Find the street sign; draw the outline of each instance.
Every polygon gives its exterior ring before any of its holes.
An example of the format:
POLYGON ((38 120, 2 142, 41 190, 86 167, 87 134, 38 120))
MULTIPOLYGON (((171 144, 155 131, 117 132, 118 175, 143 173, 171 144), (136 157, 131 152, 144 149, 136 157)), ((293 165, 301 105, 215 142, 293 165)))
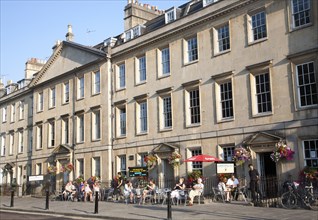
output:
POLYGON ((223 173, 234 173, 234 163, 218 163, 216 164, 217 166, 217 172, 218 174, 223 173))
POLYGON ((35 176, 29 176, 29 181, 39 181, 43 180, 43 175, 39 175, 35 176))

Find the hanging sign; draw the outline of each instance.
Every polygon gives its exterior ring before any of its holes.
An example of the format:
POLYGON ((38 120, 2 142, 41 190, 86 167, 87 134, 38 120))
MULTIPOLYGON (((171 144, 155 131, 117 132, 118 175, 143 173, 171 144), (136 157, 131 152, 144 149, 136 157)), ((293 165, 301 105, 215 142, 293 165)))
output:
POLYGON ((216 164, 217 168, 217 172, 218 174, 223 173, 234 173, 234 163, 218 163, 216 164))
POLYGON ((147 177, 148 175, 148 171, 147 167, 129 167, 129 177, 147 177))

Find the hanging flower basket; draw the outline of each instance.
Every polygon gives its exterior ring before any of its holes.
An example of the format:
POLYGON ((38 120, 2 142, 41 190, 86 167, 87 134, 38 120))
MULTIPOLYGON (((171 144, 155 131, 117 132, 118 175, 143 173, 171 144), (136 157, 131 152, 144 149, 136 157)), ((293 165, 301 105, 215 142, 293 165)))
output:
POLYGON ((71 172, 74 168, 73 164, 71 163, 67 164, 65 167, 66 171, 71 172))
POLYGON ((235 162, 237 166, 240 166, 244 164, 245 162, 250 160, 251 156, 250 150, 241 146, 239 146, 235 148, 234 151, 233 161, 235 162))
POLYGON ((47 170, 48 174, 53 175, 55 175, 57 171, 57 167, 55 166, 48 166, 47 170))
POLYGON ((168 159, 169 161, 169 165, 170 163, 173 167, 177 167, 180 166, 180 160, 182 157, 178 152, 174 151, 169 157, 168 159))
POLYGON ((151 154, 149 155, 145 157, 144 156, 144 161, 147 165, 149 171, 150 170, 152 169, 156 166, 157 162, 157 157, 151 154))
POLYGON ((282 159, 291 160, 293 159, 293 156, 295 152, 282 141, 279 141, 275 146, 276 148, 270 156, 271 159, 276 163, 282 159))

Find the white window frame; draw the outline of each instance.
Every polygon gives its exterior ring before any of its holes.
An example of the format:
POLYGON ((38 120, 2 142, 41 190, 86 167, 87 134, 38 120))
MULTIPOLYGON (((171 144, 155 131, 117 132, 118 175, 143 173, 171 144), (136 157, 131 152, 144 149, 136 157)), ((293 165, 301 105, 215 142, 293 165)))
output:
POLYGON ((48 123, 48 147, 54 147, 56 144, 56 138, 54 137, 56 137, 55 133, 56 135, 55 126, 56 128, 55 123, 55 121, 53 120, 49 120, 48 123))
POLYGON ((200 126, 202 121, 202 112, 201 104, 202 106, 201 92, 200 85, 201 81, 196 80, 196 81, 183 84, 184 89, 184 93, 185 111, 186 127, 200 126), (199 112, 199 119, 198 117, 199 122, 192 122, 192 119, 191 108, 194 108, 194 106, 191 106, 190 94, 194 91, 195 91, 198 90, 199 94, 199 104, 198 108, 199 112))
POLYGON ((92 176, 96 176, 100 178, 101 176, 101 157, 93 157, 92 160, 92 176))
POLYGON ((63 104, 69 103, 70 99, 70 86, 69 82, 65 82, 63 85, 63 104))
POLYGON ((95 110, 93 110, 92 113, 92 141, 96 141, 101 140, 101 110, 99 109, 95 110))
POLYGON ((165 13, 165 23, 167 24, 172 22, 176 20, 177 16, 176 13, 176 9, 175 7, 165 13))
POLYGON ((7 106, 6 106, 2 108, 2 121, 4 124, 7 120, 7 106))
POLYGON ((146 54, 143 55, 136 58, 136 79, 137 85, 140 84, 145 83, 147 80, 147 63, 146 54))
POLYGON ((18 153, 23 153, 24 148, 23 145, 24 145, 23 140, 23 136, 24 134, 23 129, 19 129, 18 132, 18 153))
POLYGON ((247 19, 247 31, 248 43, 251 44, 261 42, 268 39, 268 22, 266 9, 264 7, 253 11, 249 12, 246 17, 247 19), (263 24, 259 26, 253 27, 253 18, 259 18, 254 16, 258 16, 263 13, 264 13, 265 18, 265 24, 263 24), (261 37, 257 39, 254 38, 254 31, 258 30, 261 26, 265 26, 265 31, 261 33, 265 33, 265 36, 261 37))
POLYGON ((266 61, 260 64, 256 64, 249 67, 247 67, 248 71, 250 72, 249 76, 250 86, 250 90, 252 113, 252 117, 258 117, 270 115, 274 114, 274 107, 273 109, 274 103, 273 96, 272 75, 272 61, 270 60, 271 61, 266 61), (271 103, 270 107, 271 111, 259 112, 258 107, 258 103, 256 87, 256 76, 262 75, 263 74, 268 74, 269 78, 269 83, 270 103, 271 103))
MULTIPOLYGON (((188 172, 192 172, 196 170, 202 171, 201 172, 202 176, 203 174, 203 162, 190 162, 188 163, 187 164, 187 168, 188 172), (194 167, 195 166, 197 167, 194 167)), ((186 157, 188 158, 198 154, 202 154, 202 150, 201 146, 192 146, 188 148, 186 148, 186 157), (196 154, 193 153, 196 152, 196 154)))
POLYGON ((24 100, 21 100, 19 103, 19 120, 23 120, 24 118, 24 108, 25 108, 24 104, 24 100))
POLYGON ((57 88, 54 87, 50 88, 49 95, 50 95, 49 100, 49 108, 54 108, 56 105, 56 89, 57 88))
POLYGON ((203 7, 205 7, 209 5, 217 2, 219 0, 202 0, 203 2, 203 7))
POLYGON ((69 144, 69 120, 70 122, 69 117, 63 117, 62 120, 62 138, 61 143, 64 144, 69 144))
POLYGON ((193 36, 183 40, 184 61, 184 64, 189 64, 197 62, 199 59, 199 44, 197 35, 193 36), (191 48, 190 47, 189 49, 190 45, 192 45, 191 48))
POLYGON ((216 76, 212 76, 212 77, 215 81, 215 92, 216 106, 215 104, 216 110, 217 121, 218 123, 223 122, 230 121, 234 120, 235 113, 234 94, 233 72, 231 70, 230 72, 226 72, 218 75, 216 76), (223 117, 222 95, 221 90, 221 86, 225 83, 231 83, 232 91, 231 96, 232 94, 232 99, 231 97, 232 102, 232 106, 233 116, 229 117, 223 117))
MULTIPOLYGON (((310 61, 308 62, 297 64, 295 65, 296 77, 296 82, 298 97, 298 105, 302 108, 310 107, 318 105, 317 98, 318 100, 317 87, 317 79, 314 77, 317 77, 317 73, 316 75, 317 70, 315 68, 315 63, 314 61, 310 61), (304 105, 302 105, 301 97, 302 95, 300 92, 300 88, 299 75, 298 66, 300 66, 304 67, 304 65, 309 65, 312 64, 313 68, 313 72, 311 72, 312 77, 308 77, 308 80, 312 82, 310 82, 302 85, 308 87, 309 85, 311 89, 311 92, 314 87, 316 90, 316 94, 311 93, 310 95, 311 99, 312 100, 312 104, 304 105), (315 81, 313 82, 310 80, 314 79, 315 81), (313 102, 315 102, 315 98, 317 103, 314 103, 313 102)), ((308 99, 306 99, 306 102, 308 102, 308 99)), ((304 69, 303 67, 302 69, 304 69)), ((305 79, 304 80, 305 82, 305 79)))
POLYGON ((0 137, 1 137, 1 156, 6 156, 6 134, 4 133, 2 133, 0 137))
POLYGON ((169 92, 163 93, 159 93, 158 100, 159 118, 159 127, 160 131, 167 131, 172 130, 173 126, 173 105, 172 94, 170 90, 169 92), (169 110, 169 107, 168 109, 165 107, 166 101, 170 98, 170 111, 166 111, 169 110), (170 121, 170 125, 165 123, 169 121, 170 121), (170 114, 170 118, 169 120, 169 116, 170 114))
POLYGON ((38 112, 39 112, 43 111, 44 105, 43 101, 44 103, 44 97, 43 92, 44 91, 38 93, 38 110, 37 108, 38 112))
POLYGON ((142 152, 144 153, 138 153, 137 156, 137 166, 146 167, 147 165, 147 164, 144 160, 145 157, 149 155, 148 154, 147 152, 142 152))
POLYGON ((85 96, 85 80, 84 76, 80 76, 82 77, 78 77, 77 84, 77 99, 80 100, 78 99, 83 99, 85 96))
POLYGON ((227 52, 231 51, 231 30, 230 23, 229 21, 225 23, 224 23, 213 28, 213 39, 214 51, 214 55, 222 54, 227 52), (227 42, 228 40, 228 48, 220 49, 223 42, 227 42), (228 33, 228 35, 224 37, 224 33, 228 33), (227 31, 224 29, 227 28, 227 31), (221 30, 221 35, 220 33, 221 30))
POLYGON ((116 136, 117 138, 121 138, 126 137, 127 133, 127 106, 125 101, 124 103, 116 105, 116 136), (124 108, 125 112, 124 117, 122 111, 124 108))
POLYGON ((144 100, 138 100, 136 103, 136 118, 137 134, 147 134, 148 132, 149 126, 148 121, 149 123, 148 116, 148 103, 147 99, 142 99, 144 100), (145 104, 145 109, 144 107, 145 104), (145 111, 142 111, 143 110, 145 111))
POLYGON ((117 83, 118 81, 117 85, 117 88, 118 90, 123 89, 127 88, 126 87, 126 66, 125 62, 123 63, 121 63, 117 65, 116 64, 117 80, 118 78, 117 83))
MULTIPOLYGON (((304 160, 304 166, 309 166, 308 163, 306 162, 310 160, 312 161, 316 161, 316 166, 310 166, 310 167, 318 168, 318 151, 317 153, 318 145, 318 139, 316 138, 314 139, 302 140, 302 144, 304 160), (309 150, 311 151, 307 153, 305 147, 305 142, 310 142, 308 143, 314 144, 315 151, 309 150), (307 155, 309 156, 306 156, 307 155)), ((310 149, 314 148, 313 147, 312 145, 310 145, 310 149)))
POLYGON ((100 94, 101 90, 101 73, 99 70, 92 73, 92 93, 93 95, 100 94))
POLYGON ((80 114, 78 115, 77 116, 77 120, 76 139, 77 143, 83 143, 85 140, 85 116, 84 114, 80 114))
POLYGON ((36 127, 36 147, 37 151, 39 149, 43 149, 43 124, 38 124, 36 127))
POLYGON ((10 121, 11 123, 15 121, 15 103, 11 104, 10 121))
POLYGON ((76 175, 77 177, 82 176, 84 177, 85 175, 84 176, 85 170, 85 165, 84 167, 85 163, 84 158, 80 158, 76 160, 76 175), (81 170, 82 168, 82 172, 81 174, 81 170))
POLYGON ((169 44, 168 46, 164 47, 160 49, 157 49, 157 61, 158 65, 157 66, 158 78, 161 78, 166 77, 171 75, 171 52, 169 44))
POLYGON ((118 166, 117 170, 121 172, 122 174, 122 176, 126 176, 127 172, 127 159, 126 155, 119 155, 118 158, 118 166))
POLYGON ((33 146, 33 128, 32 127, 28 129, 28 143, 29 147, 28 148, 28 152, 32 152, 33 146))
POLYGON ((36 169, 36 175, 42 175, 43 173, 42 174, 43 170, 42 169, 43 167, 42 163, 36 163, 36 167, 35 165, 36 169))
POLYGON ((10 131, 9 134, 9 155, 13 155, 14 143, 14 131, 10 131))
MULTIPOLYGON (((290 0, 288 3, 290 7, 289 6, 290 11, 289 15, 290 17, 290 28, 291 30, 295 30, 299 29, 312 25, 313 19, 313 1, 309 0, 307 1, 309 1, 308 6, 309 4, 309 22, 302 24, 301 24, 298 26, 296 26, 295 21, 295 13, 293 4, 293 0, 290 0)), ((307 0, 301 0, 300 1, 304 2, 307 0)), ((304 12, 305 10, 301 11, 304 12)))

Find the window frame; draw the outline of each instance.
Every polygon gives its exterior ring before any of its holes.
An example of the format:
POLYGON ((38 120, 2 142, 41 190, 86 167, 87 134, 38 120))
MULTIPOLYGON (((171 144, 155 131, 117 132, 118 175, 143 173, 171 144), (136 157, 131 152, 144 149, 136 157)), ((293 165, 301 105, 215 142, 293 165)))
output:
POLYGON ((43 149, 43 125, 42 123, 38 123, 36 126, 36 150, 40 150, 43 149))
POLYGON ((136 57, 136 85, 143 84, 147 82, 147 63, 146 54, 136 57), (141 64, 141 60, 145 60, 142 62, 141 64), (143 65, 143 68, 141 68, 141 65, 143 65), (142 75, 143 77, 145 79, 142 79, 142 75), (144 64, 144 65, 142 64, 143 62, 144 64))
POLYGON ((118 155, 118 166, 117 170, 119 170, 122 174, 122 176, 126 176, 127 174, 127 158, 126 154, 122 154, 124 155, 118 155))
MULTIPOLYGON (((307 160, 316 160, 317 166, 313 168, 318 168, 318 138, 312 138, 310 139, 302 140, 301 142, 303 151, 304 165, 305 166, 309 166, 307 162, 307 160), (305 142, 308 142, 306 141, 311 142, 309 141, 314 141, 316 146, 315 145, 315 149, 314 153, 316 151, 315 155, 316 157, 311 156, 307 158, 306 155, 305 142)), ((309 148, 312 149, 312 147, 309 148)), ((311 152, 310 153, 311 155, 311 152)))
POLYGON ((44 96, 43 91, 42 91, 38 93, 38 106, 37 110, 38 112, 42 112, 44 108, 44 96))
POLYGON ((176 9, 174 6, 172 9, 167 11, 166 13, 165 11, 165 24, 168 24, 176 20, 177 18, 176 9), (172 17, 170 16, 172 13, 172 17))
POLYGON ((62 122, 62 126, 61 133, 62 131, 61 138, 61 143, 64 144, 69 144, 69 121, 70 121, 68 116, 63 116, 61 122, 62 122))
POLYGON ((157 49, 157 75, 159 79, 167 77, 171 75, 171 54, 170 45, 167 45, 167 46, 157 49), (167 56, 168 59, 165 60, 163 55, 164 51, 167 56), (167 70, 167 72, 164 71, 167 70), (165 52, 168 51, 167 53, 165 52))
POLYGON ((213 30, 213 38, 214 56, 215 56, 230 52, 231 50, 231 25, 230 21, 228 21, 226 22, 221 24, 214 27, 213 30), (222 50, 220 50, 220 40, 219 35, 220 37, 219 30, 223 28, 226 27, 228 28, 228 35, 226 38, 222 38, 222 40, 227 39, 228 39, 228 42, 229 48, 222 50))
POLYGON ((23 137, 24 133, 23 129, 18 129, 18 152, 19 154, 23 153, 24 147, 23 148, 24 142, 23 144, 24 139, 23 137))
POLYGON ((55 121, 54 119, 50 119, 49 121, 48 119, 48 148, 51 148, 55 146, 56 144, 56 130, 55 121))
POLYGON ((6 156, 6 152, 7 154, 6 149, 7 151, 6 146, 6 135, 7 134, 4 133, 0 134, 1 151, 1 156, 6 156))
POLYGON ((135 103, 135 110, 136 130, 136 135, 143 135, 148 134, 149 130, 149 118, 148 94, 146 94, 136 97, 134 97, 135 103), (141 108, 142 106, 140 105, 146 105, 146 108, 144 108, 145 112, 145 118, 143 114, 142 116, 141 108), (146 128, 147 129, 142 129, 142 121, 144 117, 146 128))
POLYGON ((20 100, 19 103, 19 120, 23 120, 24 118, 25 110, 24 112, 25 108, 24 104, 25 104, 24 100, 20 100))
POLYGON ((49 98, 49 108, 52 109, 50 108, 55 108, 56 104, 56 89, 57 88, 54 87, 50 88, 49 93, 50 97, 49 98))
POLYGON ((102 169, 101 162, 101 157, 99 156, 95 156, 97 157, 93 157, 92 160, 92 176, 96 176, 100 178, 101 178, 102 169), (98 161, 98 166, 95 165, 97 164, 96 161, 98 161), (99 170, 98 171, 98 172, 95 171, 99 170), (98 167, 98 170, 97 168, 98 167), (100 175, 97 175, 98 174, 100 175))
POLYGON ((81 113, 76 115, 77 118, 76 123, 77 123, 76 126, 76 143, 84 143, 85 141, 85 117, 84 113, 81 113))
POLYGON ((101 93, 101 74, 100 70, 98 70, 93 72, 92 73, 92 95, 97 95, 101 93), (96 82, 97 77, 97 75, 99 80, 97 81, 96 82))
POLYGON ((8 122, 7 121, 7 106, 3 106, 5 107, 2 107, 2 123, 8 122))
POLYGON ((101 128, 102 128, 101 125, 102 124, 101 121, 102 117, 101 116, 101 109, 99 108, 97 109, 93 109, 92 112, 92 141, 97 141, 101 140, 101 133, 102 135, 101 128), (99 115, 98 116, 98 117, 95 116, 99 115))
POLYGON ((126 64, 127 63, 123 62, 116 65, 117 78, 116 76, 117 80, 117 90, 122 90, 126 88, 126 64))
MULTIPOLYGON (((252 45, 258 43, 268 40, 269 35, 268 26, 268 18, 267 8, 263 7, 250 11, 249 11, 246 16, 247 32, 248 45, 252 45), (265 24, 261 25, 264 26, 265 26, 265 32, 266 36, 260 37, 262 38, 254 39, 254 38, 253 17, 255 16, 262 13, 264 13, 265 24)), ((258 25, 257 28, 259 27, 258 25)))
POLYGON ((13 155, 14 151, 13 153, 15 138, 14 131, 9 131, 9 153, 8 151, 9 156, 12 155, 13 155))
POLYGON ((68 104, 70 101, 70 86, 69 82, 64 82, 63 85, 63 97, 62 101, 63 99, 63 104, 68 104))
POLYGON ((126 137, 127 133, 127 105, 125 101, 119 104, 116 104, 116 137, 118 138, 122 138, 126 137), (122 113, 121 112, 124 108, 125 110, 125 119, 123 124, 122 115, 122 113), (122 126, 122 125, 124 125, 124 130, 122 126))
POLYGON ((289 23, 290 31, 293 31, 308 27, 309 26, 313 25, 314 17, 313 13, 314 3, 313 1, 309 0, 309 8, 310 6, 309 13, 309 21, 308 23, 297 26, 295 25, 294 10, 293 4, 293 0, 289 0, 287 4, 288 4, 289 14, 288 12, 289 18, 289 23))
POLYGON ((16 114, 15 103, 13 103, 9 106, 11 106, 10 111, 10 123, 16 122, 15 121, 16 114))
POLYGON ((77 100, 80 100, 85 98, 85 81, 84 74, 83 76, 79 76, 77 80, 77 100))
POLYGON ((197 35, 197 34, 184 39, 183 41, 184 59, 184 65, 186 65, 198 62, 199 60, 199 40, 197 35), (189 50, 189 43, 193 41, 194 39, 196 43, 196 47, 194 48, 191 47, 189 50))
POLYGON ((166 131, 171 131, 173 128, 173 105, 172 92, 173 88, 171 87, 163 90, 159 90, 157 91, 158 97, 158 109, 159 127, 159 131, 163 132, 166 131), (169 117, 168 119, 164 116, 168 113, 165 113, 165 100, 166 98, 170 98, 170 118, 171 124, 170 126, 166 126, 166 122, 169 121, 169 117))

